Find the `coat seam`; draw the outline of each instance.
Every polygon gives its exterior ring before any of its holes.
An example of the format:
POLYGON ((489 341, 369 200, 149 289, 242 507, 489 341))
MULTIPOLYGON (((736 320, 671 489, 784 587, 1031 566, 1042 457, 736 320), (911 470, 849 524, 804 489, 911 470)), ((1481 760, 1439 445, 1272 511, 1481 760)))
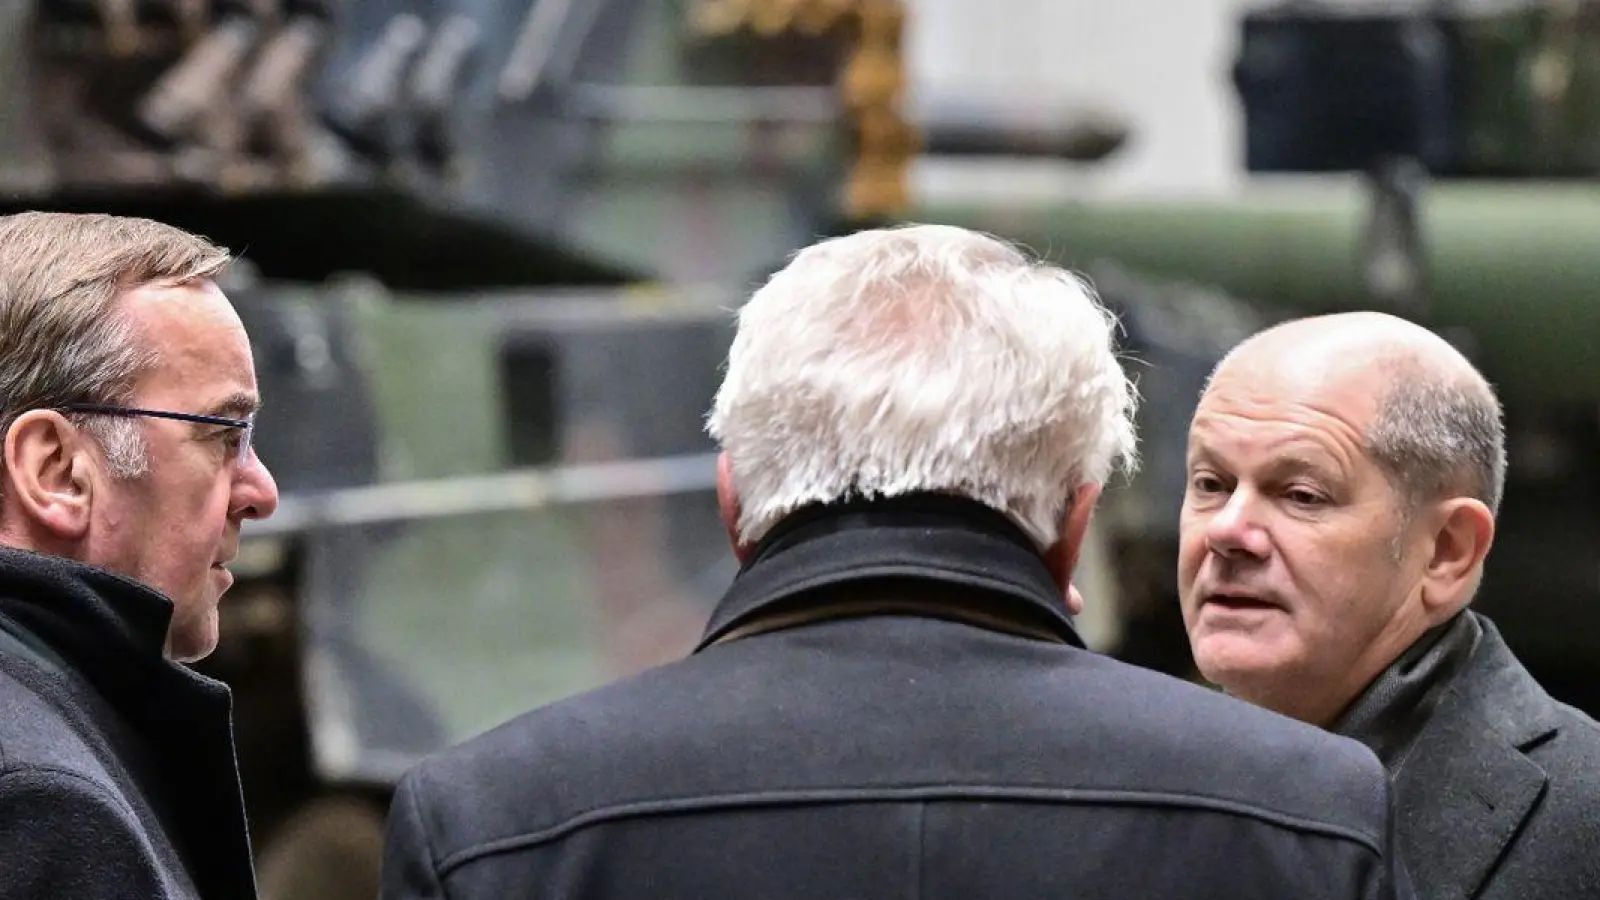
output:
POLYGON ((1357 843, 1381 857, 1383 852, 1378 836, 1360 829, 1268 809, 1243 801, 1170 792, 958 785, 914 787, 768 791, 643 801, 603 806, 580 813, 549 827, 476 843, 444 856, 437 865, 441 880, 459 868, 482 858, 538 846, 564 837, 584 828, 612 821, 662 814, 777 805, 952 801, 975 800, 1182 808, 1254 818, 1267 824, 1357 843))
POLYGON ((449 873, 440 862, 434 850, 433 839, 428 827, 428 823, 422 812, 418 794, 426 788, 419 774, 415 789, 407 792, 406 799, 409 805, 409 814, 416 823, 426 864, 433 875, 441 898, 448 900, 449 892, 445 884, 445 879, 449 873))
POLYGON ((927 845, 927 833, 928 805, 926 801, 916 805, 917 825, 917 860, 913 896, 919 900, 924 900, 924 886, 926 882, 926 869, 928 860, 927 845))

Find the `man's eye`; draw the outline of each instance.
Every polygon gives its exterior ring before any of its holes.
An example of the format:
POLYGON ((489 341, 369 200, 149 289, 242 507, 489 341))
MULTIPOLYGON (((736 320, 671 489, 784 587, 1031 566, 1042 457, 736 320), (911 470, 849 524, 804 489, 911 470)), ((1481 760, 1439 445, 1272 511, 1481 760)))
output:
POLYGON ((1297 505, 1308 506, 1314 506, 1321 505, 1327 501, 1319 494, 1305 488, 1293 488, 1285 493, 1286 498, 1297 505))
POLYGON ((1191 488, 1197 493, 1207 494, 1219 492, 1225 489, 1220 479, 1213 475, 1204 473, 1199 473, 1191 477, 1191 488))

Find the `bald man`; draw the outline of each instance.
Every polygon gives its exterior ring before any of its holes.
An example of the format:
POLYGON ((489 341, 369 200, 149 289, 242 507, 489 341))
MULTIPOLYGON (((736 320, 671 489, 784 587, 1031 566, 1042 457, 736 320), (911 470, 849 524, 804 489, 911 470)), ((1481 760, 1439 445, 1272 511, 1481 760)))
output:
POLYGON ((1400 851, 1420 897, 1537 900, 1600 895, 1600 729, 1591 718, 1550 698, 1516 659, 1490 621, 1468 609, 1493 540, 1506 463, 1500 405, 1487 381, 1452 346, 1424 328, 1380 313, 1355 313, 1298 320, 1261 332, 1234 349, 1214 371, 1191 424, 1179 560, 1182 611, 1197 666, 1206 678, 1245 700, 1364 742, 1379 756, 1394 781, 1400 851))

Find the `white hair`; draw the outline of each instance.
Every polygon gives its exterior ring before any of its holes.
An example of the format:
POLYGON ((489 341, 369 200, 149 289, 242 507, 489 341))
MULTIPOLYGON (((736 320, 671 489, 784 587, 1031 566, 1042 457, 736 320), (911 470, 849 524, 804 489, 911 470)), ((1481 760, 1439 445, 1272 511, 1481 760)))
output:
POLYGON ((119 480, 130 480, 142 477, 149 472, 149 458, 148 447, 134 418, 78 415, 85 430, 97 439, 105 456, 107 467, 112 477, 119 480))
POLYGON ((739 539, 755 543, 781 518, 809 504, 933 491, 962 495, 1007 514, 1043 549, 1055 543, 1060 520, 1078 484, 1104 482, 1118 466, 1129 475, 1136 469, 1135 392, 1119 363, 1113 341, 1117 323, 1081 277, 1030 258, 994 237, 951 226, 915 225, 859 232, 806 247, 760 288, 740 311, 725 376, 708 419, 708 430, 726 452, 740 501, 739 539))

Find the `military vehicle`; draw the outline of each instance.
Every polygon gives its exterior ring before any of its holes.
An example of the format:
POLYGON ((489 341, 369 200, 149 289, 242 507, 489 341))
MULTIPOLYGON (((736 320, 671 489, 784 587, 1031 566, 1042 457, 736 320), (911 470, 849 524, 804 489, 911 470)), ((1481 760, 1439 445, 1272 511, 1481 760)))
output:
MULTIPOLYGON (((1478 602, 1552 694, 1600 715, 1600 574, 1593 552, 1600 544, 1600 239, 1600 154, 1594 101, 1600 85, 1600 4, 1491 2, 1438 4, 1295 2, 1252 10, 1242 21, 1234 76, 1244 112, 1247 184, 1223 198, 1107 200, 1039 196, 912 204, 907 217, 976 227, 1059 252, 1065 262, 1088 267, 1101 259, 1198 290, 1248 300, 1251 313, 1263 320, 1356 308, 1387 310, 1433 327, 1461 347, 1496 386, 1505 404, 1510 470, 1496 543, 1478 602)), ((1172 602, 1177 486, 1163 483, 1176 461, 1162 460, 1132 488, 1155 512, 1122 552, 1161 559, 1160 579, 1122 595, 1143 662, 1174 672, 1189 664, 1172 602)), ((1146 438, 1165 444, 1158 429, 1187 422, 1195 394, 1166 392, 1180 371, 1167 369, 1167 386, 1146 411, 1146 438)), ((1176 321, 1201 322, 1208 306, 1192 304, 1176 321)))
MULTIPOLYGON (((372 897, 384 806, 395 777, 418 758, 530 708, 682 653, 734 570, 713 511, 711 447, 700 429, 741 296, 790 252, 820 235, 900 219, 968 224, 1045 249, 1086 270, 1124 319, 1143 397, 1144 474, 1108 492, 1082 576, 1091 603, 1082 623, 1095 647, 1181 675, 1191 667, 1172 597, 1176 500, 1183 487, 1183 431, 1204 375, 1230 345, 1264 323, 1294 312, 1386 304, 1463 336, 1508 397, 1516 473, 1486 603, 1544 675, 1577 692, 1593 655, 1575 636, 1593 613, 1594 480, 1595 310, 1583 293, 1591 263, 1579 244, 1600 226, 1582 185, 1416 183, 1417 168, 1456 175, 1435 157, 1389 153, 1368 177, 1255 188, 1219 201, 1114 203, 1050 198, 931 204, 911 194, 906 166, 920 153, 1031 155, 1092 162, 1135 138, 1113 113, 1063 114, 988 104, 908 106, 900 41, 912 6, 884 0, 38 0, 0 7, 0 205, 147 214, 206 233, 244 253, 228 287, 253 337, 265 397, 257 446, 285 491, 280 514, 249 529, 218 652, 202 666, 235 687, 240 755, 265 899, 372 897), (1536 312, 1508 309, 1498 298, 1537 303, 1536 312)), ((1551 43, 1540 15, 1511 11, 1473 45, 1497 48, 1501 85, 1551 43)), ((1569 102, 1520 119, 1477 113, 1499 130, 1503 172, 1528 127, 1559 135, 1569 102)), ((1570 136, 1542 174, 1571 174, 1591 144, 1570 136)), ((1349 161, 1274 161, 1260 167, 1339 169, 1349 161)))
POLYGON ((1014 108, 932 103, 908 119, 900 44, 908 10, 888 0, 38 0, 0 5, 0 206, 149 215, 205 234, 243 253, 226 286, 252 336, 265 403, 255 442, 285 495, 276 517, 247 528, 217 652, 199 667, 234 687, 241 766, 265 899, 372 897, 384 808, 395 778, 419 758, 534 706, 682 654, 735 569, 715 516, 711 447, 701 429, 742 294, 803 243, 890 214, 908 201, 906 165, 919 150, 1095 158, 1115 151, 1127 133, 1109 114, 1051 121, 1014 108))

